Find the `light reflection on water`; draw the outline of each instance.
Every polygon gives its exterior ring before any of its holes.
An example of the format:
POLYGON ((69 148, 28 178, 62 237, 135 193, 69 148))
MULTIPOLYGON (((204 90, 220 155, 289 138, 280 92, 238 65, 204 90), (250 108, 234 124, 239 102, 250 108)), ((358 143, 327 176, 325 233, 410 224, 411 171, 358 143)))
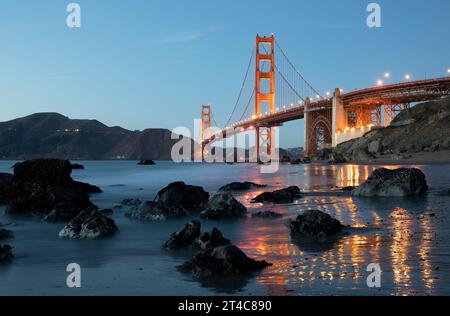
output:
MULTIPOLYGON (((213 194, 223 184, 235 181, 252 181, 270 186, 235 196, 247 206, 249 213, 265 210, 273 210, 284 214, 282 219, 259 219, 250 217, 245 221, 217 222, 201 221, 205 231, 215 226, 222 230, 225 236, 251 256, 269 261, 274 264, 232 290, 237 294, 282 295, 315 294, 362 294, 367 295, 450 294, 449 276, 450 266, 450 236, 447 211, 450 206, 450 197, 440 197, 436 191, 450 184, 450 165, 432 166, 415 166, 424 170, 432 190, 428 197, 411 199, 372 199, 354 198, 335 187, 358 186, 380 165, 326 165, 282 166, 277 174, 261 174, 257 165, 175 165, 160 163, 154 168, 138 168, 134 162, 126 163, 82 162, 87 170, 73 172, 76 179, 101 186, 106 193, 93 197, 95 203, 102 207, 110 207, 127 197, 136 197, 144 200, 153 198, 158 190, 171 182, 181 180, 194 185, 200 185, 213 194), (318 209, 328 213, 343 223, 352 227, 346 236, 325 244, 299 242, 291 239, 287 222, 305 209, 318 209), (264 191, 278 189, 297 184, 306 194, 295 203, 283 205, 249 204, 251 199, 264 191), (381 290, 369 290, 366 285, 367 267, 370 263, 379 263, 383 271, 381 290)), ((217 285, 198 285, 179 276, 174 267, 185 259, 161 252, 161 245, 171 233, 184 224, 185 219, 162 224, 136 223, 124 217, 122 211, 115 211, 113 216, 122 232, 112 240, 84 244, 60 242, 54 247, 53 243, 59 227, 34 225, 39 231, 27 231, 28 223, 18 226, 18 238, 11 241, 18 255, 10 269, 20 269, 16 274, 0 271, 0 294, 2 290, 1 282, 7 282, 21 293, 20 282, 29 282, 19 279, 32 275, 45 288, 46 278, 55 278, 53 270, 37 274, 20 260, 32 260, 36 256, 45 256, 33 245, 23 246, 21 235, 36 236, 36 242, 53 247, 52 262, 64 268, 68 256, 66 248, 71 248, 70 260, 84 260, 93 264, 92 275, 105 275, 89 288, 92 293, 105 294, 105 287, 113 294, 133 294, 206 295, 221 292, 217 285), (113 288, 107 281, 111 274, 123 276, 120 289, 113 288), (128 270, 137 260, 145 270, 128 270), (33 254, 19 252, 28 247, 33 254), (99 245, 105 250, 99 253, 99 245), (159 281, 160 287, 154 287, 159 281)), ((57 283, 53 280, 47 293, 59 293, 60 289, 51 288, 57 283)), ((4 167, 0 172, 8 171, 10 167, 4 167)), ((386 166, 393 169, 399 166, 386 166)))

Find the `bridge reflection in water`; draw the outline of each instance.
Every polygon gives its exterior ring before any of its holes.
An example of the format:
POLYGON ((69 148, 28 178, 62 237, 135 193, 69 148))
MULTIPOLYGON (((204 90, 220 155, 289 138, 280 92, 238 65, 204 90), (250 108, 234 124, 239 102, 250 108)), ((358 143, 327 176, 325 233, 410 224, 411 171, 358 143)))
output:
MULTIPOLYGON (((427 207, 427 199, 422 199, 411 201, 394 199, 371 200, 357 199, 341 193, 330 193, 330 190, 314 190, 311 194, 300 200, 296 204, 270 207, 284 214, 285 218, 281 220, 275 220, 269 224, 252 220, 255 224, 246 227, 239 246, 250 255, 260 258, 264 258, 273 263, 272 267, 258 275, 256 282, 266 285, 268 295, 311 294, 353 294, 357 293, 405 295, 412 294, 433 294, 436 283, 435 269, 430 254, 434 249, 435 243, 433 231, 433 224, 429 216, 419 216, 427 207), (330 244, 319 245, 292 241, 285 220, 297 216, 304 209, 319 209, 328 213, 347 225, 353 226, 349 234, 330 244), (369 274, 366 269, 370 263, 379 263, 383 271, 382 278, 382 288, 378 290, 369 289, 366 284, 366 279, 369 274)), ((356 186, 369 176, 375 166, 346 165, 342 166, 318 166, 313 165, 305 167, 305 179, 309 179, 308 187, 327 187, 323 177, 334 178, 337 186, 356 186)), ((259 192, 255 192, 241 197, 247 201, 259 192)), ((249 212, 263 205, 249 205, 249 212)), ((280 178, 276 183, 282 183, 280 178)))

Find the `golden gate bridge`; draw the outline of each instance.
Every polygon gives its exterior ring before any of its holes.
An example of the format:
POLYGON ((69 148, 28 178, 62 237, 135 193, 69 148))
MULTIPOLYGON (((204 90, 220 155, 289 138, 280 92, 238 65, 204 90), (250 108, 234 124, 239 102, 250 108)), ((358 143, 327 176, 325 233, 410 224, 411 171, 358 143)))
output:
POLYGON ((389 125, 398 113, 410 107, 412 103, 437 99, 450 94, 450 77, 381 85, 345 93, 340 89, 335 89, 334 93, 323 96, 309 83, 286 54, 273 35, 269 37, 257 37, 236 102, 224 126, 215 131, 212 127, 212 122, 218 127, 213 115, 211 105, 201 105, 202 133, 201 137, 202 151, 207 145, 239 133, 254 131, 257 157, 264 151, 270 156, 276 149, 274 130, 289 121, 305 119, 305 155, 311 157, 321 149, 334 147, 340 143, 363 135, 374 127, 389 125), (252 81, 250 74, 254 70, 254 81, 252 81))

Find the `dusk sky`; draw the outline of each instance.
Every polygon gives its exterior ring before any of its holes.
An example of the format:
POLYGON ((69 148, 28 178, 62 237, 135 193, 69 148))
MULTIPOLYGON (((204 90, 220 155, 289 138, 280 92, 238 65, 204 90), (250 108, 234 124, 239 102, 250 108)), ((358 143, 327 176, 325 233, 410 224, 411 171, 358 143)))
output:
MULTIPOLYGON (((191 1, 95 0, 65 1, 61 0, 11 1, 1 0, 0 5, 0 98, 1 110, 0 122, 38 112, 58 112, 72 118, 96 119, 108 125, 119 125, 129 129, 192 127, 194 118, 199 118, 201 103, 212 103, 214 115, 220 125, 225 123, 236 99, 254 42, 256 34, 269 35, 273 32, 283 49, 314 87, 323 92, 339 87, 347 91, 374 85, 386 70, 392 74, 391 82, 402 81, 406 73, 414 79, 449 76, 447 71, 450 67, 450 30, 449 26, 450 0, 395 0, 375 1, 353 0, 340 1, 266 0, 191 1), (382 28, 371 29, 366 26, 366 7, 371 2, 378 2, 382 8, 382 28), (69 29, 66 25, 66 5, 77 1, 81 6, 82 28, 69 29)), ((281 147, 303 146, 303 122, 298 121, 288 124, 280 130, 281 147)))

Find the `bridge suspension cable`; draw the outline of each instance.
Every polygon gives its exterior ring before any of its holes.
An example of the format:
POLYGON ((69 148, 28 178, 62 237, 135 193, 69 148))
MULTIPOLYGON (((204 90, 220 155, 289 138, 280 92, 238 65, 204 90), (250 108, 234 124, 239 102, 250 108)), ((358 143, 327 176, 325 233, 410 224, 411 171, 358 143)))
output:
POLYGON ((242 84, 236 101, 232 111, 227 121, 224 126, 225 127, 227 127, 230 123, 234 114, 236 111, 238 107, 240 101, 243 94, 244 88, 247 81, 248 75, 250 71, 252 64, 252 63, 254 56, 255 51, 253 48, 251 55, 242 84))

